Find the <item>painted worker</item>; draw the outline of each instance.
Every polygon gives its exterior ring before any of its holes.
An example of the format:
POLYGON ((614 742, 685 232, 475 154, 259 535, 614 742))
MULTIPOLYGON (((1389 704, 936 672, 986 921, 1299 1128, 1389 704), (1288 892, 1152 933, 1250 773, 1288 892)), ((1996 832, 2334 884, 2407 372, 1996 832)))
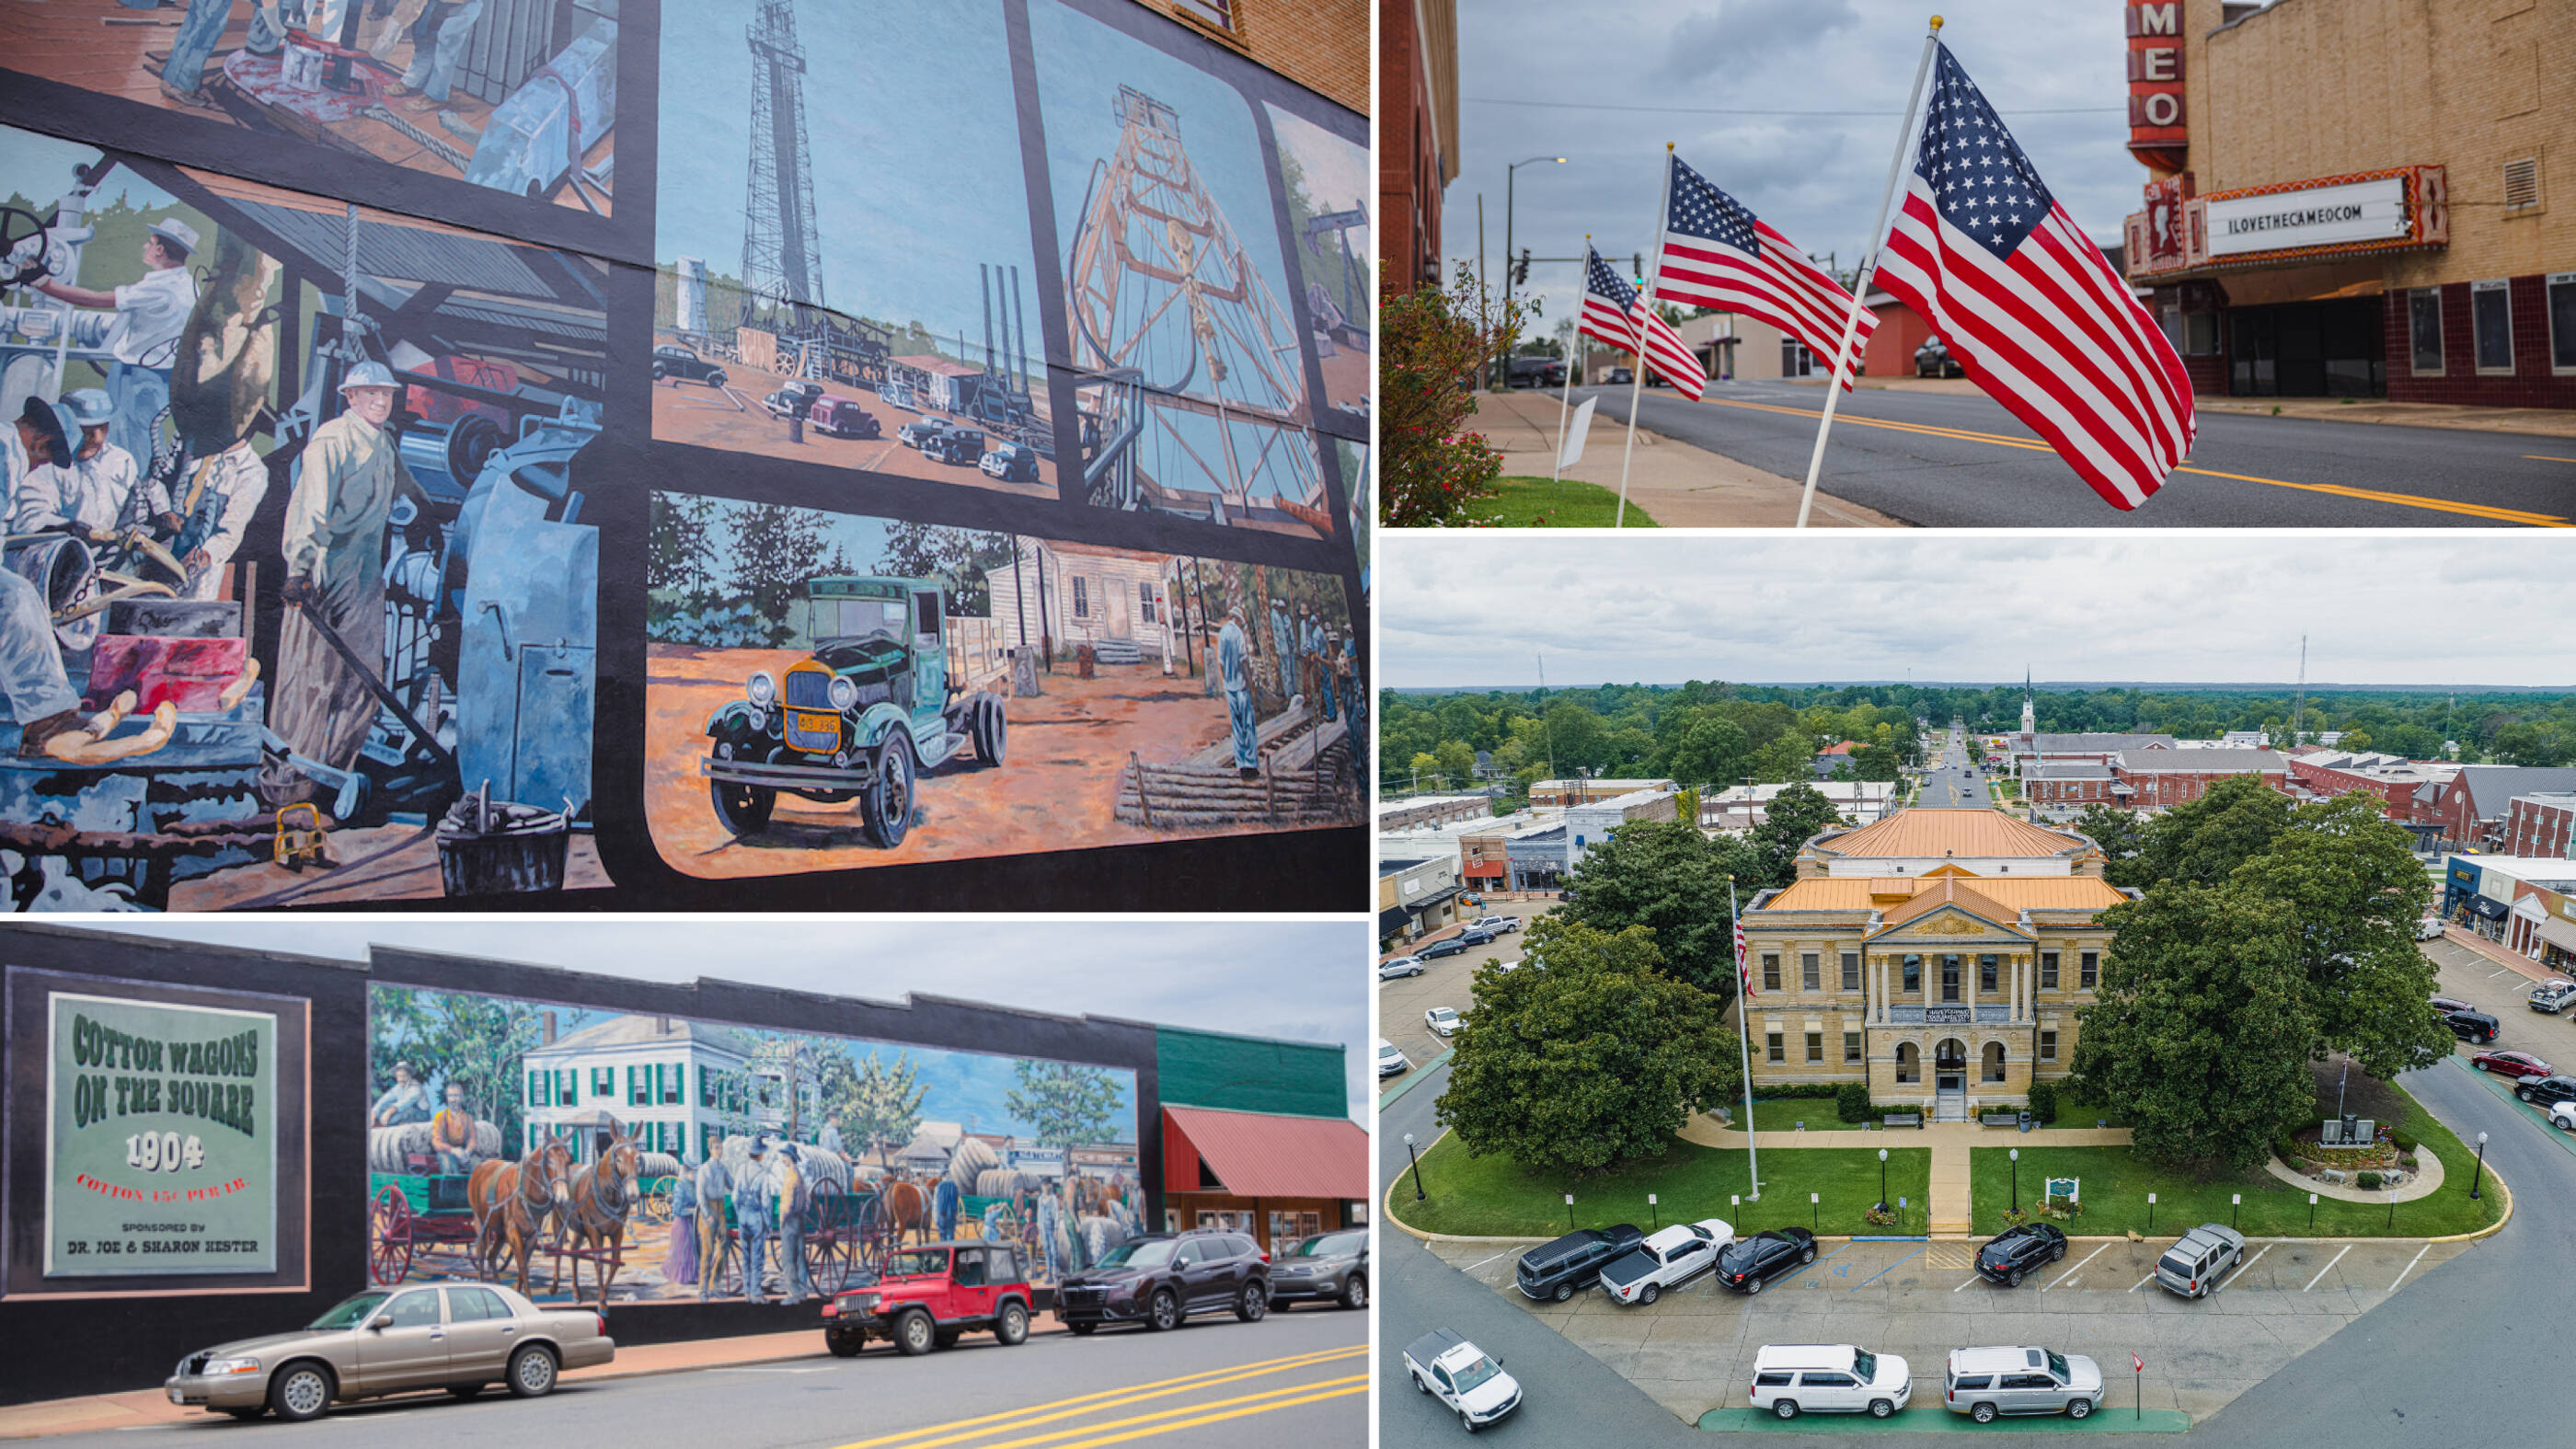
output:
POLYGON ((434 1115, 432 1099, 424 1083, 419 1080, 409 1062, 399 1061, 393 1065, 394 1083, 376 1101, 369 1114, 369 1127, 391 1127, 430 1121, 434 1115))
POLYGON ((666 1282, 678 1285, 693 1285, 697 1282, 699 1262, 697 1223, 699 1209, 696 1184, 697 1164, 683 1161, 675 1175, 671 1191, 672 1224, 668 1237, 663 1271, 666 1282))
POLYGON ((1296 654, 1293 624, 1286 600, 1274 597, 1270 602, 1270 622, 1274 655, 1282 672, 1283 693, 1288 691, 1289 672, 1296 654))
POLYGON ((85 729, 80 696, 70 687, 47 602, 36 586, 12 570, 0 569, 0 724, 17 724, 21 730, 20 754, 31 757, 45 756, 47 741, 85 729))
POLYGON ((1362 727, 1365 693, 1362 673, 1356 657, 1356 629, 1341 640, 1337 668, 1348 729, 1356 740, 1362 727))
POLYGON ((12 533, 71 532, 95 542, 110 542, 132 528, 172 535, 180 525, 164 486, 141 475, 134 456, 110 438, 116 410, 106 391, 84 388, 64 395, 59 408, 64 438, 77 437, 68 460, 30 469, 10 524, 12 533))
MULTIPOLYGON (((397 496, 409 496, 421 507, 429 502, 399 456, 395 436, 387 427, 397 390, 386 366, 370 360, 352 368, 340 389, 346 410, 318 427, 298 460, 283 531, 286 615, 281 625, 272 728, 292 752, 335 769, 351 769, 377 715, 368 676, 328 643, 316 624, 334 631, 359 661, 379 661, 383 653, 383 553, 390 511, 397 496)), ((280 760, 272 760, 262 779, 262 795, 272 808, 311 797, 316 785, 280 760)))
POLYGON ((778 1227, 782 1300, 788 1307, 800 1304, 811 1296, 802 1255, 805 1208, 808 1200, 807 1180, 800 1168, 801 1148, 791 1143, 782 1145, 774 1155, 770 1183, 770 1199, 774 1207, 774 1219, 778 1227))
POLYGON ((170 375, 180 336, 197 299, 197 284, 187 265, 201 240, 194 227, 175 217, 154 222, 140 246, 145 275, 135 282, 106 290, 85 288, 48 278, 33 283, 37 290, 78 307, 113 309, 115 316, 104 341, 112 359, 105 386, 115 414, 115 443, 135 459, 149 461, 158 443, 158 418, 169 402, 170 375))
POLYGON ((1335 720, 1339 713, 1338 655, 1339 647, 1338 630, 1326 626, 1319 615, 1315 620, 1313 630, 1313 653, 1318 692, 1321 698, 1322 718, 1328 722, 1335 720))
POLYGON ((65 441, 65 418, 56 405, 34 395, 25 398, 21 414, 5 433, 0 433, 0 530, 6 529, 15 518, 28 476, 36 467, 69 461, 71 451, 65 441))
POLYGON ((390 89, 393 95, 414 97, 404 103, 407 111, 429 112, 448 104, 455 74, 484 8, 484 0, 435 0, 425 7, 409 29, 414 55, 399 84, 390 89))
POLYGON ((1231 608, 1218 636, 1219 668, 1227 702, 1235 759, 1240 776, 1247 779, 1259 776, 1256 724, 1252 695, 1250 641, 1244 629, 1241 608, 1231 608))
POLYGON ((765 1137, 755 1135, 749 1145, 749 1165, 734 1176, 731 1205, 742 1254, 743 1295, 747 1300, 766 1302, 765 1268, 767 1247, 773 1230, 769 1201, 769 1179, 768 1145, 765 1137))
POLYGON ((934 1188, 932 1198, 934 1220, 941 1240, 954 1240, 961 1206, 961 1190, 953 1178, 942 1176, 934 1188))
POLYGON ((477 1122, 464 1097, 464 1088, 451 1080, 444 1086, 445 1104, 431 1119, 432 1145, 438 1156, 442 1174, 459 1175, 469 1173, 473 1166, 477 1122))
POLYGON ((830 1116, 826 1121, 819 1135, 817 1144, 821 1149, 846 1158, 846 1152, 837 1116, 830 1116))
POLYGON ((246 437, 196 464, 172 498, 181 537, 192 544, 180 558, 188 573, 180 596, 196 600, 215 600, 220 594, 225 570, 242 545, 250 521, 269 488, 270 474, 266 462, 246 437))

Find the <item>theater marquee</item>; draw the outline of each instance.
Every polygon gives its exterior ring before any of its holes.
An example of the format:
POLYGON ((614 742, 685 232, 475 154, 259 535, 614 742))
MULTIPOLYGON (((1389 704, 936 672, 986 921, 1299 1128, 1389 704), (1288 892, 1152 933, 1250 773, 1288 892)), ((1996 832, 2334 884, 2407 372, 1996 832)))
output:
POLYGON ((2368 181, 2257 195, 2212 195, 2207 202, 2208 249, 2212 255, 2224 256, 2301 247, 2404 239, 2409 229, 2406 177, 2390 176, 2368 181))

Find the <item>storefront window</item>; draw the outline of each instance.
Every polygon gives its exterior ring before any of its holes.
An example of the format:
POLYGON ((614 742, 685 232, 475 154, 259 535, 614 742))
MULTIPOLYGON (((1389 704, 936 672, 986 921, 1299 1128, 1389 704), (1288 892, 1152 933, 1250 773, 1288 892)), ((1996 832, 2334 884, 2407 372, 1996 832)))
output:
POLYGON ((2514 366, 2511 327, 2509 282, 2501 280, 2472 283, 2471 300, 2476 369, 2482 373, 2512 373, 2514 366))
POLYGON ((2414 290, 2409 296, 2412 369, 2416 375, 2439 375, 2444 369, 2440 293, 2438 287, 2414 290))
POLYGON ((2550 324, 2553 372, 2576 373, 2576 272, 2550 274, 2546 281, 2547 307, 2550 324))

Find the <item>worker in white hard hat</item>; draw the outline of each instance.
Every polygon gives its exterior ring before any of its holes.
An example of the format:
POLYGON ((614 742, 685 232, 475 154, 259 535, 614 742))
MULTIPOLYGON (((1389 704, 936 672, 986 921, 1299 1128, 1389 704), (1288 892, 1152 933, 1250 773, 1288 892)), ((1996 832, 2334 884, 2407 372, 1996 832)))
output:
POLYGON ((116 410, 107 393, 96 388, 68 392, 55 407, 69 456, 30 470, 19 489, 9 529, 20 534, 54 531, 74 532, 93 542, 109 542, 134 529, 166 536, 176 531, 179 522, 164 485, 142 475, 134 456, 110 439, 116 410))
POLYGON ((135 282, 105 290, 85 288, 45 278, 32 284, 47 295, 78 307, 112 308, 116 315, 104 341, 111 358, 105 390, 114 407, 113 441, 142 465, 149 463, 160 440, 154 425, 168 401, 170 372, 181 333, 197 298, 197 284, 187 265, 201 243, 197 230, 174 216, 153 223, 140 246, 145 275, 135 282))
MULTIPOLYGON (((284 601, 290 606, 281 626, 271 727, 293 752, 337 769, 352 768, 378 709, 366 676, 330 645, 316 624, 339 636, 358 660, 374 663, 383 657, 383 553, 390 511, 399 494, 424 507, 429 502, 402 462, 389 422, 398 393, 394 377, 383 364, 369 360, 351 368, 339 389, 346 409, 317 428, 296 464, 283 533, 284 601)), ((272 761, 262 779, 262 796, 273 807, 309 797, 314 784, 279 761, 272 761)))

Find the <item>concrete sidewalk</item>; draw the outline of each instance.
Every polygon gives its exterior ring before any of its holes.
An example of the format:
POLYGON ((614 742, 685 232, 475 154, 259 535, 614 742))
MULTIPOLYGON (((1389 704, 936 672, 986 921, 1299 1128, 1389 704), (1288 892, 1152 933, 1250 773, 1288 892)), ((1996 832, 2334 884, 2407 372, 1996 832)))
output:
MULTIPOLYGON (((561 1380, 570 1383, 738 1366, 827 1354, 819 1329, 810 1327, 787 1332, 619 1348, 613 1363, 562 1373, 561 1380)), ((205 1418, 210 1411, 173 1405, 158 1387, 110 1394, 79 1396, 0 1407, 0 1439, 20 1439, 62 1434, 144 1427, 205 1418)), ((1060 1329, 1043 1330, 1032 1322, 1032 1334, 1060 1329)))
MULTIPOLYGON (((2302 419, 2529 434, 2539 438, 2576 439, 2576 410, 2484 407, 2361 399, 2240 397, 2201 395, 2194 398, 2195 410, 2302 419)), ((1944 394, 1974 394, 1983 391, 1967 379, 1863 378, 1856 383, 1859 389, 1944 394)), ((1824 379, 1780 379, 1790 385, 1822 387, 1824 379)), ((2564 454, 2571 450, 2553 448, 2546 451, 2564 454)))
MULTIPOLYGON (((1766 473, 1723 456, 1639 429, 1627 497, 1663 527, 1789 527, 1795 524, 1803 481, 1766 473)), ((1505 473, 1545 478, 1553 472, 1563 406, 1557 392, 1477 393, 1477 412, 1470 425, 1503 453, 1505 473)), ((1626 427, 1597 413, 1581 461, 1565 476, 1618 491, 1626 427)), ((1814 527, 1903 527, 1898 520, 1819 491, 1810 521, 1814 527)))
MULTIPOLYGON (((1817 1133, 1763 1130, 1751 1135, 1755 1149, 1839 1146, 1929 1147, 1932 1154, 1929 1173, 1928 1234, 1935 1238, 1965 1238, 1972 1233, 1972 1149, 1978 1146, 2065 1147, 2131 1145, 2129 1128, 2034 1128, 2030 1133, 1986 1127, 1976 1122, 1950 1122, 1880 1133, 1841 1134, 1859 1139, 1850 1143, 1822 1141, 1817 1133)), ((1693 1117, 1677 1134, 1685 1140, 1714 1148, 1741 1149, 1746 1146, 1746 1134, 1720 1121, 1713 1113, 1693 1117)))
POLYGON ((2509 968, 2535 982, 2561 979, 2559 974, 2537 962, 2512 952, 2499 943, 2491 941, 2455 924, 2445 926, 2444 939, 2470 950, 2502 967, 2509 968))

